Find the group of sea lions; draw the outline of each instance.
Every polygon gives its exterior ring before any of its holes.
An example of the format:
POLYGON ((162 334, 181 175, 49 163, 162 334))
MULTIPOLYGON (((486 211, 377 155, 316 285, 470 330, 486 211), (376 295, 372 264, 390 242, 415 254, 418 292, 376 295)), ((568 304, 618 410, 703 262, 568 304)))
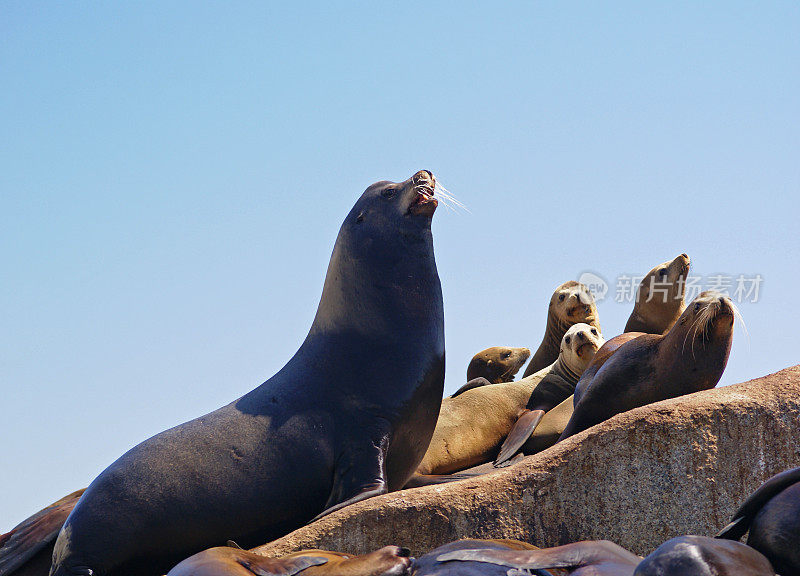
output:
POLYGON ((727 297, 706 291, 685 307, 684 288, 690 259, 684 254, 653 269, 643 281, 625 333, 604 341, 592 295, 575 281, 560 285, 551 299, 545 335, 519 382, 512 379, 531 354, 527 348, 494 347, 475 355, 467 371, 467 384, 443 401, 445 352, 442 292, 434 258, 431 220, 439 202, 449 199, 430 171, 423 170, 401 183, 379 182, 366 189, 343 222, 333 250, 316 316, 301 348, 278 373, 252 391, 220 409, 156 435, 127 451, 86 488, 59 500, 0 537, 0 576, 112 576, 289 575, 520 574, 634 574, 642 576, 676 574, 773 574, 769 561, 784 576, 800 573, 800 558, 785 551, 800 547, 797 521, 800 503, 794 472, 758 490, 723 535, 739 538, 750 527, 748 545, 692 536, 667 542, 644 560, 608 542, 585 542, 541 550, 522 542, 499 540, 454 542, 413 560, 406 549, 390 546, 360 557, 314 549, 271 560, 240 548, 264 543, 352 503, 401 488, 455 480, 484 466, 503 466, 518 453, 532 454, 625 410, 678 395, 711 388, 719 381, 730 351, 735 308, 727 297))

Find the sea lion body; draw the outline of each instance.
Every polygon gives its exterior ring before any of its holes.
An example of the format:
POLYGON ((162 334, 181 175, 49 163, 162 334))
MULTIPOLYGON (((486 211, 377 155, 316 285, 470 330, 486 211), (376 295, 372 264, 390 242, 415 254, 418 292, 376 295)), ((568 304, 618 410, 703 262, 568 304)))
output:
POLYGON ((737 540, 749 531, 747 544, 765 555, 781 576, 800 576, 800 466, 777 474, 760 486, 740 507, 734 515, 733 521, 718 534, 716 538, 721 538, 737 540))
MULTIPOLYGON (((442 475, 470 468, 493 459, 535 391, 542 387, 541 394, 554 402, 571 394, 575 384, 597 348, 590 350, 584 343, 600 336, 588 335, 585 340, 578 338, 564 345, 556 361, 551 366, 518 381, 499 384, 472 389, 454 398, 445 398, 442 402, 442 407, 430 445, 415 475, 442 475)), ((588 325, 580 324, 569 328, 575 333, 597 329, 588 325)))
POLYGON ((686 281, 690 267, 690 259, 684 252, 671 261, 662 263, 652 269, 642 280, 638 286, 634 308, 626 324, 624 332, 639 332, 653 334, 664 334, 670 329, 685 310, 685 291, 686 281))
POLYGON ((576 281, 568 281, 557 287, 550 299, 545 334, 543 339, 524 372, 523 377, 527 377, 551 365, 558 357, 563 336, 572 325, 580 323, 587 323, 601 332, 596 305, 593 297, 586 286, 576 281))
POLYGON ((412 560, 407 549, 402 549, 396 546, 387 546, 368 554, 357 556, 323 550, 312 549, 295 552, 280 558, 268 558, 249 551, 230 547, 215 547, 196 554, 182 561, 168 572, 167 576, 251 576, 255 574, 261 576, 291 576, 298 573, 304 576, 404 576, 409 572, 412 560))
POLYGON ((502 445, 494 463, 498 467, 509 461, 521 449, 538 427, 546 413, 574 394, 575 387, 586 367, 590 364, 598 349, 602 347, 604 340, 598 329, 585 323, 578 323, 569 328, 562 340, 560 358, 571 358, 573 361, 562 363, 568 374, 550 373, 535 388, 502 445))
POLYGON ((645 334, 640 332, 627 332, 607 340, 596 353, 576 384, 573 396, 573 404, 577 405, 583 393, 599 370, 623 344, 645 334))
POLYGON ((435 205, 432 175, 424 170, 402 184, 382 182, 369 186, 347 216, 337 238, 314 323, 297 353, 278 373, 250 393, 213 412, 159 434, 128 451, 93 481, 66 521, 55 545, 52 576, 80 575, 111 576, 162 573, 182 558, 230 539, 252 546, 286 533, 319 515, 339 508, 348 503, 402 487, 423 456, 436 422, 444 377, 444 337, 441 289, 435 264, 430 224, 435 205))
POLYGON ((775 572, 767 559, 757 551, 743 543, 692 535, 674 538, 667 541, 642 560, 635 570, 632 576, 774 576, 775 572))
POLYGON ((712 388, 717 384, 726 366, 732 342, 734 314, 734 308, 730 299, 715 292, 703 292, 681 316, 679 321, 663 336, 646 334, 634 338, 621 345, 595 374, 575 406, 573 414, 560 439, 568 437, 610 418, 616 414, 658 401, 712 388))

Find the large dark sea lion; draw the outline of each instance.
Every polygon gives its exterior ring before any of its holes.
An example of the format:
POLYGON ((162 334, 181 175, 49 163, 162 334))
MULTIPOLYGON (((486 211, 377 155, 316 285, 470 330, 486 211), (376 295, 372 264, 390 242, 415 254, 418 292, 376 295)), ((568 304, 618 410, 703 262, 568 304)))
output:
POLYGON ((436 205, 433 174, 422 170, 403 183, 379 182, 367 188, 344 221, 335 244, 314 323, 299 350, 278 373, 251 392, 216 411, 156 435, 130 450, 93 480, 64 525, 55 546, 51 576, 127 576, 161 574, 185 557, 230 539, 250 547, 283 535, 316 517, 354 502, 403 487, 421 460, 434 430, 443 391, 445 355, 442 292, 434 258, 431 221, 436 205))
POLYGON ((561 440, 628 410, 658 401, 712 388, 717 384, 727 364, 732 341, 735 308, 729 298, 716 292, 708 291, 699 295, 684 312, 676 324, 664 335, 640 335, 622 344, 594 375, 576 405, 570 421, 561 436, 561 440))
POLYGON ((747 544, 765 555, 778 573, 782 576, 800 576, 800 466, 780 473, 769 479, 750 496, 734 514, 732 522, 718 534, 717 538, 737 540, 749 531, 747 544))
POLYGON ((576 281, 568 281, 557 287, 550 299, 545 334, 540 345, 523 373, 523 377, 527 377, 547 367, 557 360, 563 336, 572 325, 579 323, 586 323, 600 331, 599 317, 594 299, 587 287, 576 281))
POLYGON ((412 561, 408 550, 394 546, 387 546, 367 554, 358 556, 323 550, 312 549, 295 552, 281 558, 268 558, 249 551, 231 547, 215 547, 196 554, 182 561, 168 572, 167 576, 272 576, 292 576, 297 573, 306 576, 403 576, 409 573, 412 561))
MULTIPOLYGON (((642 560, 635 570, 632 576, 774 576, 775 572, 767 559, 760 553, 747 545, 737 542, 690 535, 673 538, 667 541, 642 560)), ((786 573, 780 572, 781 576, 790 576, 786 573)))
POLYGON ((671 261, 662 263, 652 269, 642 280, 638 286, 634 308, 626 324, 624 332, 639 332, 653 334, 663 334, 671 328, 683 312, 685 308, 685 293, 686 281, 690 267, 690 260, 687 254, 683 253, 671 261))

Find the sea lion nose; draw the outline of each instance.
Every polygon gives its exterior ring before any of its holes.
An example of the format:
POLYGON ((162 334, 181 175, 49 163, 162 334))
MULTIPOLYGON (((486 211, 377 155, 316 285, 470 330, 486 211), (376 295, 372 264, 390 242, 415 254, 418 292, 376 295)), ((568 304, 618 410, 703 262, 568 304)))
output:
POLYGON ((718 299, 719 303, 724 305, 726 302, 726 300, 724 296, 720 296, 718 299))
POLYGON ((687 259, 689 258, 688 255, 689 254, 683 253, 681 255, 682 258, 687 259))

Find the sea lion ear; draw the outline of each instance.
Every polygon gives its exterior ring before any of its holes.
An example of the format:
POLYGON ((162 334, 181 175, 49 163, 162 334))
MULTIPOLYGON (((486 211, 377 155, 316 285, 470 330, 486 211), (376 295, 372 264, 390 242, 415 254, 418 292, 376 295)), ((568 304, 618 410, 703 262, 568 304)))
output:
POLYGON ((258 576, 292 576, 310 567, 324 564, 328 562, 328 559, 318 556, 301 556, 293 558, 281 559, 266 558, 253 562, 246 560, 240 561, 240 564, 258 576))

